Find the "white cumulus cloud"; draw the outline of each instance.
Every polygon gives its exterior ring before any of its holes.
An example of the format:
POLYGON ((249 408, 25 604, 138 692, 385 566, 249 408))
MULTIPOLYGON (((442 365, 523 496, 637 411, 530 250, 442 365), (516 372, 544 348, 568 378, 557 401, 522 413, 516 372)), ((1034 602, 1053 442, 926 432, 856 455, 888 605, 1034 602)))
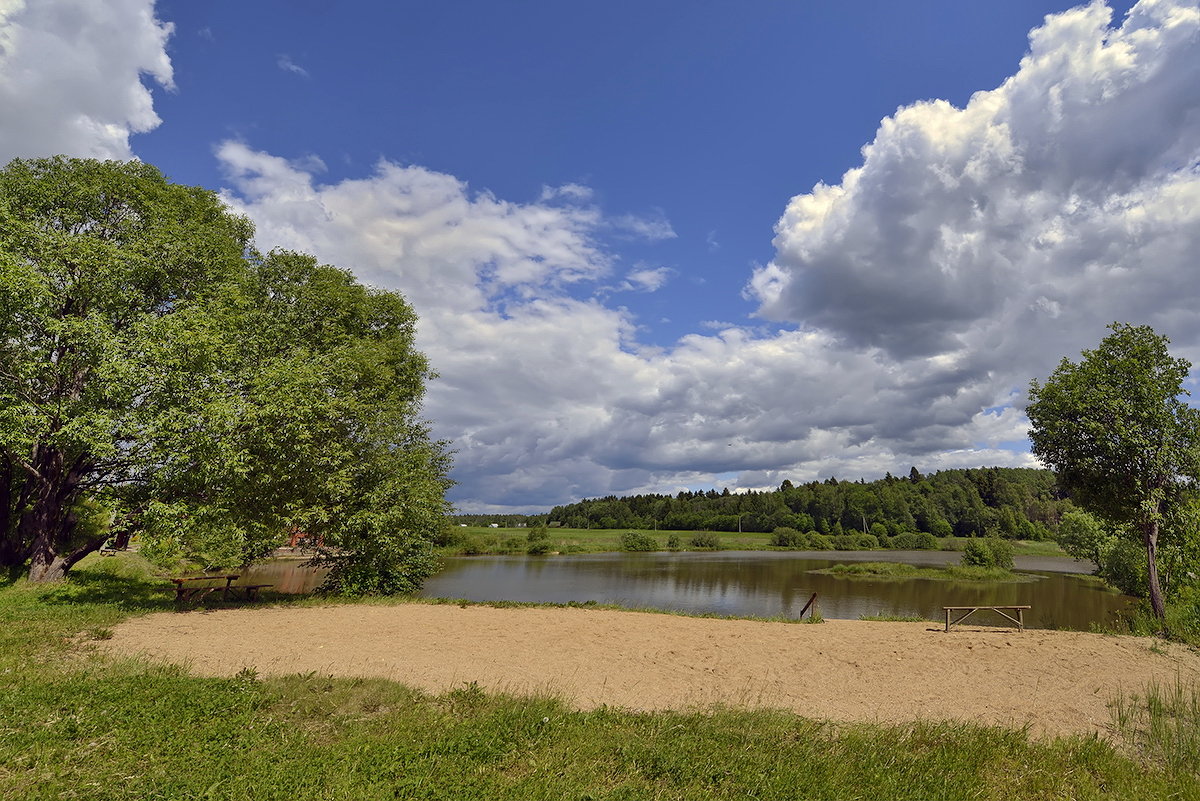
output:
POLYGON ((642 267, 628 273, 620 288, 627 291, 654 292, 664 287, 674 272, 671 268, 663 267, 654 268, 642 267))
POLYGON ((977 92, 961 110, 941 100, 909 105, 883 121, 860 166, 848 171, 837 185, 819 185, 792 200, 776 228, 776 259, 755 273, 749 286, 765 317, 815 327, 841 338, 848 347, 879 348, 898 364, 925 358, 953 359, 971 379, 999 391, 1045 373, 1058 358, 1095 343, 1113 319, 1149 323, 1192 350, 1200 341, 1200 283, 1195 280, 1200 232, 1200 10, 1194 1, 1142 0, 1120 25, 1112 25, 1110 9, 1098 2, 1047 18, 1030 36, 1030 50, 1014 75, 994 90, 977 92))
MULTIPOLYGON (((829 473, 880 474, 921 454, 921 466, 1028 464, 1029 456, 1000 448, 1008 431, 1024 436, 1008 415, 980 415, 992 396, 963 387, 964 371, 958 363, 929 361, 900 371, 880 348, 847 349, 836 336, 817 331, 788 331, 767 338, 733 325, 712 335, 689 335, 670 348, 647 348, 636 341, 636 321, 624 310, 572 297, 564 290, 575 282, 602 280, 613 261, 595 242, 608 223, 593 207, 568 204, 559 192, 523 204, 499 200, 446 174, 383 162, 371 176, 322 185, 298 165, 231 141, 217 151, 229 175, 228 202, 257 221, 259 243, 302 249, 357 272, 365 281, 404 292, 421 316, 418 340, 441 376, 430 387, 427 409, 439 435, 453 441, 461 509, 540 508, 585 496, 712 483, 718 474, 739 473, 732 487, 763 486, 829 473)), ((666 276, 648 269, 640 280, 650 285, 666 276)))
POLYGON ((153 109, 153 99, 143 80, 144 76, 165 88, 173 88, 171 63, 165 48, 173 27, 156 19, 153 0, 3 0, 0 4, 0 164, 14 157, 37 157, 57 154, 122 159, 131 157, 129 136, 155 128, 161 121, 153 109))

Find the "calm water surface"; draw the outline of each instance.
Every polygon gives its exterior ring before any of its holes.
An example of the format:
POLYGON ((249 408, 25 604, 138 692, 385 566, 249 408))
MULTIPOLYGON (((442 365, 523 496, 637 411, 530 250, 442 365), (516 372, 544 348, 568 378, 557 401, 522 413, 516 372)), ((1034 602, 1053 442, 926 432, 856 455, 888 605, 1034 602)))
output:
MULTIPOLYGON (((1017 570, 1037 576, 1033 582, 1000 584, 911 579, 878 581, 846 579, 810 572, 844 562, 889 561, 928 566, 958 564, 960 553, 927 551, 811 552, 728 551, 667 553, 612 553, 566 556, 486 556, 446 558, 444 570, 426 582, 422 597, 461 598, 474 601, 587 602, 698 613, 796 617, 814 591, 824 617, 854 619, 864 615, 919 616, 935 620, 943 617, 942 606, 1029 604, 1027 624, 1034 627, 1086 629, 1093 623, 1105 623, 1132 600, 1104 589, 1101 584, 1066 573, 1089 573, 1092 565, 1061 557, 1016 557, 1017 570)), ((279 592, 311 592, 324 576, 293 559, 257 565, 246 573, 246 583, 272 583, 279 592)))
POLYGON ((421 595, 482 601, 503 600, 538 602, 596 601, 601 603, 699 613, 796 617, 814 591, 818 594, 818 605, 824 617, 855 619, 863 615, 920 616, 935 620, 943 616, 942 606, 1029 604, 1026 623, 1034 627, 1087 629, 1093 622, 1104 622, 1129 605, 1129 598, 1105 590, 1102 585, 1066 573, 1087 573, 1092 566, 1062 557, 1016 557, 1017 570, 1038 576, 1028 583, 981 583, 912 579, 879 581, 846 579, 810 572, 840 563, 863 561, 890 561, 932 566, 957 565, 961 554, 946 552, 797 552, 728 552, 708 553, 614 553, 549 557, 471 557, 447 559, 444 571, 429 580, 421 595))

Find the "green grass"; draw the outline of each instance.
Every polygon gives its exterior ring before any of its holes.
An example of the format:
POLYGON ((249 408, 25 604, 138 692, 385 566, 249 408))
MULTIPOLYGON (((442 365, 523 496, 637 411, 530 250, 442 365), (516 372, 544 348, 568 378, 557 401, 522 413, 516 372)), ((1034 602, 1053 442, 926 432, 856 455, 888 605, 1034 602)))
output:
MULTIPOLYGON (((902 726, 836 725, 783 713, 729 709, 643 714, 610 709, 575 712, 557 700, 489 694, 470 684, 433 696, 384 680, 335 679, 315 674, 263 678, 248 670, 232 678, 192 677, 181 667, 106 657, 96 650, 105 633, 130 616, 174 607, 169 586, 112 558, 82 571, 66 584, 48 588, 6 578, 0 585, 0 798, 25 799, 297 799, 710 799, 1100 799, 1200 797, 1194 761, 1147 745, 1134 709, 1174 709, 1166 699, 1156 707, 1131 698, 1125 706, 1131 743, 1127 752, 1093 737, 1032 741, 1024 731, 959 723, 917 723, 902 726)), ((1199 725, 1193 710, 1165 737, 1195 741, 1199 725)), ((1195 691, 1180 689, 1180 697, 1195 708, 1195 691)))
POLYGON ((1118 729, 1144 761, 1165 765, 1172 770, 1195 772, 1200 765, 1200 692, 1195 685, 1184 683, 1178 676, 1173 683, 1166 685, 1152 684, 1142 693, 1122 694, 1113 705, 1115 721, 1118 729))
MULTIPOLYGON (((529 528, 454 527, 453 531, 459 541, 440 550, 445 555, 501 554, 524 553, 525 539, 529 528)), ((549 528, 547 532, 552 551, 563 554, 613 552, 622 551, 621 536, 631 529, 583 529, 549 528)), ((784 550, 771 545, 771 534, 758 532, 713 532, 720 539, 723 550, 784 550)), ((1013 540, 1014 553, 1024 555, 1064 556, 1065 552, 1053 541, 1013 540)), ((673 534, 677 536, 683 550, 706 550, 691 547, 690 540, 700 532, 660 530, 643 532, 656 540, 661 551, 667 551, 667 540, 673 534)), ((941 551, 961 551, 969 538, 947 537, 939 539, 941 551)), ((836 551, 824 551, 830 555, 836 551)))
POLYGON ((878 562, 859 562, 861 563, 839 564, 811 572, 845 578, 873 580, 908 579, 914 578, 949 581, 988 582, 1023 582, 1037 580, 1037 577, 1013 572, 1004 568, 951 565, 943 568, 923 567, 900 563, 878 562))
POLYGON ((923 623, 934 622, 920 616, 909 616, 885 614, 879 615, 860 615, 859 620, 877 622, 918 622, 923 623))
MULTIPOLYGON (((444 555, 505 554, 524 553, 523 549, 516 549, 518 539, 523 544, 528 528, 507 528, 459 527, 455 533, 459 540, 441 549, 444 555)), ((631 529, 581 529, 551 528, 547 531, 552 552, 565 554, 615 552, 622 551, 622 537, 631 529)), ((765 550, 769 548, 770 535, 760 533, 716 532, 723 550, 765 550)), ((700 532, 659 530, 639 532, 655 540, 658 551, 668 551, 668 538, 673 535, 677 536, 682 550, 711 550, 692 546, 689 542, 700 532)))

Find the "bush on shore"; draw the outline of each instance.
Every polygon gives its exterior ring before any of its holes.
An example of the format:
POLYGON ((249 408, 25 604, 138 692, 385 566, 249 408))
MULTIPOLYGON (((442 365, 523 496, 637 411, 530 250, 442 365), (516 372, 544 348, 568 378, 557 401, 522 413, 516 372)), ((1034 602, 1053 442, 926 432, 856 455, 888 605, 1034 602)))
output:
POLYGON ((703 532, 692 537, 689 544, 696 548, 718 550, 722 547, 720 539, 716 534, 709 532, 703 532))
POLYGON ((887 547, 898 550, 937 550, 941 547, 938 539, 928 532, 905 532, 889 539, 887 547))
POLYGON ((980 538, 971 540, 965 545, 960 562, 964 566, 969 566, 1010 570, 1014 567, 1013 546, 1008 541, 995 537, 980 538))
POLYGON ((621 546, 623 551, 638 552, 651 552, 659 550, 657 540, 649 535, 641 532, 629 531, 621 534, 621 546))

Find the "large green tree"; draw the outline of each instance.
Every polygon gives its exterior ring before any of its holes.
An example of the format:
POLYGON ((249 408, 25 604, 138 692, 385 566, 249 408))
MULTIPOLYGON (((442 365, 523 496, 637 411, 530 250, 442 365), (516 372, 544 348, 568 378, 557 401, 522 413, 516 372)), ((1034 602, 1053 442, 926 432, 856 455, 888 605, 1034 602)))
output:
POLYGON ((259 254, 250 247, 252 228, 209 191, 173 185, 147 164, 56 159, 11 162, 0 174, 0 566, 29 563, 31 580, 57 579, 113 532, 141 532, 148 551, 184 556, 208 564, 238 564, 265 554, 290 527, 325 535, 335 583, 347 592, 412 590, 433 567, 429 541, 442 525, 448 456, 418 416, 429 365, 413 345, 416 316, 399 295, 361 287, 350 274, 294 252, 259 254))
POLYGON ((1200 412, 1186 404, 1183 382, 1189 375, 1190 362, 1168 354, 1169 340, 1149 327, 1115 323, 1097 349, 1083 352, 1079 364, 1064 359, 1044 384, 1032 381, 1027 411, 1031 424, 1030 437, 1034 454, 1056 470, 1060 482, 1081 506, 1139 539, 1146 554, 1148 595, 1156 617, 1166 617, 1158 563, 1159 539, 1165 523, 1186 503, 1200 473, 1200 412))

